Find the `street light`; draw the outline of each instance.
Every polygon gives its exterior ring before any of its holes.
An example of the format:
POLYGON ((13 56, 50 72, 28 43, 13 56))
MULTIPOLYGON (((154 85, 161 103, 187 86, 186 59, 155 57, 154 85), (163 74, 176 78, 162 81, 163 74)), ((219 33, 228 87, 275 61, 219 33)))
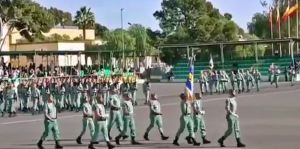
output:
POLYGON ((121 8, 121 22, 122 36, 122 57, 123 61, 122 59, 123 63, 123 68, 125 68, 125 57, 124 53, 125 47, 124 39, 124 35, 123 20, 123 14, 124 8, 121 8))

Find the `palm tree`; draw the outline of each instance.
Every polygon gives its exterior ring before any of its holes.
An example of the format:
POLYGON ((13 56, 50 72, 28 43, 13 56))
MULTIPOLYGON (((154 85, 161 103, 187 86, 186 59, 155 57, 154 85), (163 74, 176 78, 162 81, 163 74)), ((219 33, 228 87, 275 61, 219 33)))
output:
POLYGON ((82 27, 83 33, 83 40, 87 39, 86 38, 86 29, 91 28, 93 28, 95 23, 95 16, 93 12, 91 12, 91 8, 83 7, 81 8, 76 13, 76 14, 75 18, 74 23, 80 27, 81 29, 82 27))

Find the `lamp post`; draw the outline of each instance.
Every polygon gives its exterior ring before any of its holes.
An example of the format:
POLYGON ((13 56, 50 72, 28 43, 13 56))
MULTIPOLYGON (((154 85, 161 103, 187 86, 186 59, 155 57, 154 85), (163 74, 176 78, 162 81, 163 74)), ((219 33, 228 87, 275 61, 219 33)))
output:
POLYGON ((122 59, 123 63, 122 61, 123 65, 123 68, 125 68, 125 56, 124 52, 125 48, 124 38, 124 34, 123 21, 123 14, 124 8, 121 8, 121 22, 122 36, 122 59))

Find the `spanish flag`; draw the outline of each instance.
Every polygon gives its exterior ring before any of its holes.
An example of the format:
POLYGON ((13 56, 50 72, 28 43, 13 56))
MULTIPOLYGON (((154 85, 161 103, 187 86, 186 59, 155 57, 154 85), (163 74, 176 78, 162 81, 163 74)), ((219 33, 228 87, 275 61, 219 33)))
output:
POLYGON ((289 16, 290 6, 288 5, 285 12, 282 17, 282 20, 285 22, 288 18, 289 16))
POLYGON ((293 16, 298 10, 298 4, 296 4, 290 8, 288 14, 289 16, 293 16))

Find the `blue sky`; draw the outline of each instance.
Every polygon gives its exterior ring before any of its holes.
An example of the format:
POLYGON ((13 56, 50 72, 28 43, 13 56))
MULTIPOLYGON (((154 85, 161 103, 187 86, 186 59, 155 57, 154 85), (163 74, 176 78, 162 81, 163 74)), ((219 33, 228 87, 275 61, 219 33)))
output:
MULTIPOLYGON (((44 6, 48 7, 52 6, 63 10, 71 12, 73 14, 82 6, 91 7, 96 16, 96 21, 106 26, 111 29, 117 28, 121 26, 120 19, 120 9, 124 7, 124 21, 125 27, 128 27, 127 22, 138 23, 151 28, 155 30, 159 28, 159 22, 153 17, 153 13, 157 10, 160 10, 160 4, 162 0, 35 0, 44 6)), ((265 9, 260 5, 260 0, 208 0, 212 2, 215 7, 219 9, 221 13, 230 12, 233 16, 233 20, 238 23, 241 28, 247 29, 247 24, 251 19, 254 13, 261 12, 265 9)))

